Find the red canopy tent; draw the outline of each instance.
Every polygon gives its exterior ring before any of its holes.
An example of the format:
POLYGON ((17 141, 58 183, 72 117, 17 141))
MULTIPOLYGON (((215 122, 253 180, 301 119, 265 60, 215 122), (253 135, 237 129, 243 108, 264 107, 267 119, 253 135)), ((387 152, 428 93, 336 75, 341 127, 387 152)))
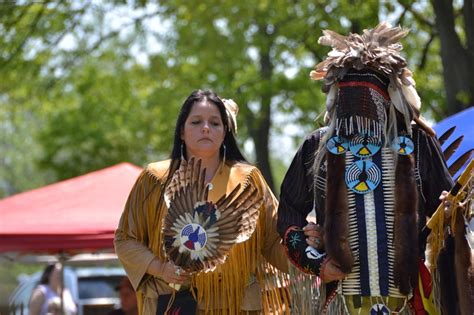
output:
POLYGON ((113 249, 114 232, 118 224, 120 216, 129 193, 142 168, 128 163, 122 163, 117 165, 16 195, 0 200, 0 253, 11 252, 29 253, 74 254, 80 252, 91 252, 113 249))

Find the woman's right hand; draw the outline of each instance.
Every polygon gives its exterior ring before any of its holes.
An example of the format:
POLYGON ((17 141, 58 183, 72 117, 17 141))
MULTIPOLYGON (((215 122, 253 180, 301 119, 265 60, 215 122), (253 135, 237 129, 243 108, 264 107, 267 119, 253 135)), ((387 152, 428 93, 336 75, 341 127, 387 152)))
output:
POLYGON ((151 263, 147 271, 151 274, 158 277, 162 278, 165 282, 170 283, 182 284, 186 282, 190 279, 190 274, 184 270, 180 267, 175 265, 174 263, 169 261, 165 262, 161 261, 156 257, 151 263))

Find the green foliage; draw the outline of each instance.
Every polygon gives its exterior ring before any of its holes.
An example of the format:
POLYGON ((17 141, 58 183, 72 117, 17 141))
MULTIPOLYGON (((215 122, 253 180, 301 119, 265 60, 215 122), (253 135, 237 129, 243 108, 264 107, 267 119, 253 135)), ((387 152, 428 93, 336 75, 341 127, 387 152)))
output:
POLYGON ((50 102, 60 103, 61 107, 53 108, 46 114, 47 123, 39 134, 39 140, 45 149, 43 157, 40 161, 42 167, 54 169, 57 173, 58 178, 66 178, 124 161, 130 161, 141 165, 146 158, 145 145, 166 145, 167 143, 159 137, 151 143, 151 129, 154 125, 152 119, 153 115, 160 115, 159 108, 152 108, 151 104, 147 103, 143 84, 143 80, 149 80, 143 69, 136 67, 126 70, 122 59, 109 52, 99 57, 87 59, 80 68, 74 69, 68 77, 69 84, 59 90, 51 91, 49 96, 50 102))
MULTIPOLYGON (((288 123, 302 126, 292 136, 298 145, 304 134, 317 126, 324 111, 325 100, 320 83, 309 80, 309 71, 328 54, 329 48, 316 44, 323 29, 331 29, 344 34, 376 25, 379 19, 387 17, 392 23, 410 27, 412 31, 403 41, 410 68, 414 71, 425 114, 434 119, 441 118, 445 110, 439 43, 433 35, 433 10, 427 1, 409 1, 389 2, 353 0, 331 1, 257 0, 250 2, 208 0, 204 1, 176 0, 163 2, 140 0, 131 1, 115 0, 97 2, 82 0, 78 1, 24 2, 19 4, 0 5, 0 131, 0 197, 124 161, 140 165, 169 155, 178 109, 188 94, 196 88, 213 88, 221 97, 232 98, 239 104, 239 139, 242 143, 261 139, 265 132, 275 139, 286 133, 288 123), (269 130, 261 130, 265 119, 276 120, 280 123, 271 125, 269 130)), ((277 164, 281 174, 281 162, 272 161, 274 170, 277 164)), ((282 176, 277 175, 276 188, 282 176)))

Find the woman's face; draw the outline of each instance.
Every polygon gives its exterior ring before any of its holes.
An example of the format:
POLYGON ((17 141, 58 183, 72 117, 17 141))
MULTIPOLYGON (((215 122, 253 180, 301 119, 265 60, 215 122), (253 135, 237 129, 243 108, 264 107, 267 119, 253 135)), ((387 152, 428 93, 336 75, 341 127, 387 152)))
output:
POLYGON ((216 105, 207 101, 203 101, 194 104, 185 122, 181 135, 181 139, 185 142, 187 155, 189 157, 194 156, 200 158, 211 158, 219 155, 219 151, 225 136, 225 132, 224 127, 220 113, 216 105))
POLYGON ((49 281, 49 285, 53 287, 59 286, 61 283, 61 265, 57 264, 56 264, 51 274, 50 275, 49 281))

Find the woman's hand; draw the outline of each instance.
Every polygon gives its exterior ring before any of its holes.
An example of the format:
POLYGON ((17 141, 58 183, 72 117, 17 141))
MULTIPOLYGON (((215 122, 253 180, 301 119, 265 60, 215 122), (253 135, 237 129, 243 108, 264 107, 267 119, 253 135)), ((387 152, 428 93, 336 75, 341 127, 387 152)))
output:
POLYGON ((152 275, 157 276, 161 278, 168 283, 182 284, 186 282, 190 279, 190 274, 184 270, 180 267, 175 265, 174 263, 169 261, 167 262, 160 261, 157 257, 150 264, 147 271, 152 275))
POLYGON ((306 237, 306 240, 307 244, 317 249, 323 249, 324 247, 324 232, 321 226, 311 222, 303 228, 304 233, 306 237))

